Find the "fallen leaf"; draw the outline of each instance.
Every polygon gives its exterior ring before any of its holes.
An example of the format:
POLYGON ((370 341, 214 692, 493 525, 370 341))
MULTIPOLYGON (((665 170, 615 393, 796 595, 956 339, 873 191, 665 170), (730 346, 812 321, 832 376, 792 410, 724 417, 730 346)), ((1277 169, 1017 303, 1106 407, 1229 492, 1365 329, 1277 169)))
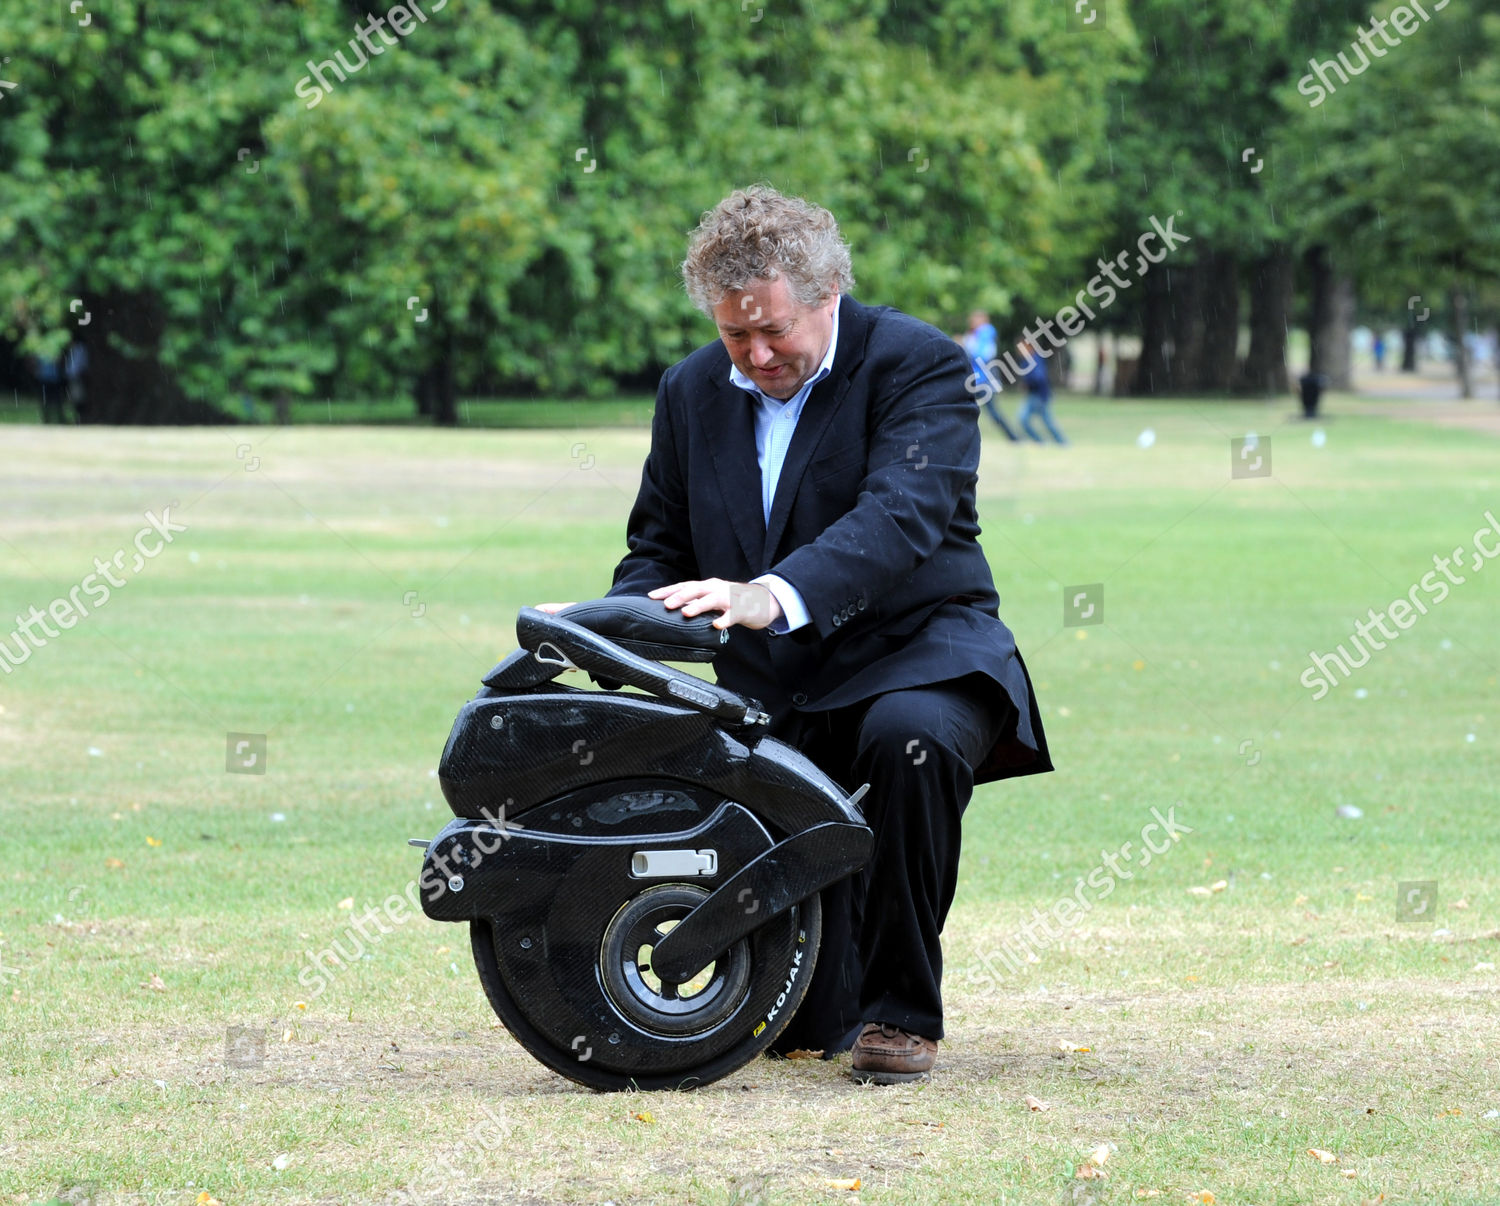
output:
POLYGON ((222 1206, 221 1202, 206 1191, 201 1191, 196 1200, 197 1206, 222 1206))
POLYGON ((1139 1188, 1134 1191, 1134 1196, 1138 1199, 1146 1199, 1155 1198, 1161 1196, 1161 1191, 1153 1188, 1139 1188))
POLYGON ((1061 1041, 1057 1044, 1057 1048, 1060 1052, 1069 1053, 1089 1053, 1092 1049, 1087 1046, 1078 1045, 1065 1041, 1061 1041))
POLYGON ((1227 880, 1220 880, 1211 885, 1210 890, 1215 893, 1224 892, 1228 886, 1227 880))
POLYGON ((300 1001, 294 1002, 294 1008, 305 1011, 308 1007, 306 1002, 300 1001))
POLYGON ((1466 899, 1460 899, 1452 902, 1449 907, 1455 909, 1468 909, 1470 906, 1466 899))
POLYGON ((146 836, 146 844, 151 847, 159 847, 163 845, 162 840, 151 836, 146 836))
POLYGON ((1031 1094, 1027 1094, 1024 1099, 1025 1103, 1031 1112, 1041 1112, 1051 1109, 1050 1103, 1043 1102, 1031 1094))
POLYGON ((1324 1164, 1329 1164, 1337 1161, 1337 1157, 1334 1153, 1321 1149, 1307 1149, 1309 1155, 1324 1164))
POLYGON ((1091 1154, 1088 1162, 1096 1166, 1101 1166, 1106 1163, 1109 1158, 1110 1152, 1110 1148, 1108 1144, 1099 1144, 1091 1154))
POLYGON ((1294 905, 1301 905, 1307 902, 1308 898, 1305 894, 1299 894, 1294 900, 1294 905))
POLYGON ((858 1178, 850 1179, 828 1179, 825 1183, 828 1188, 832 1189, 850 1191, 858 1191, 861 1187, 862 1181, 858 1178))
POLYGON ((1213 891, 1210 887, 1198 885, 1187 888, 1188 893, 1198 897, 1208 897, 1212 895, 1213 891))
POLYGON ((1306 944, 1309 939, 1305 936, 1300 936, 1300 937, 1290 940, 1289 945, 1296 946, 1300 946, 1306 944))
POLYGON ((337 903, 337 908, 344 910, 352 910, 354 903, 352 896, 344 898, 337 903))
POLYGON ((166 991, 166 986, 158 974, 152 973, 148 980, 140 983, 140 987, 147 988, 157 991, 166 991))
POLYGON ((1341 1175, 1349 1179, 1356 1179, 1358 1175, 1355 1169, 1341 1169, 1341 1175))
POLYGON ((124 867, 125 863, 120 858, 110 858, 106 860, 106 867, 112 869, 119 869, 124 867))
POLYGON ((1106 1178, 1108 1174, 1102 1169, 1092 1164, 1086 1163, 1078 1166, 1075 1172, 1075 1179, 1085 1180, 1102 1179, 1106 1178))
POLYGON ((631 1115, 634 1119, 647 1124, 654 1124, 656 1121, 653 1114, 648 1111, 646 1112, 638 1112, 631 1115))
POLYGON ((1203 1190, 1189 1198, 1189 1200, 1211 1206, 1216 1202, 1216 1197, 1210 1190, 1203 1190))
POLYGON ((1375 1197, 1361 1200, 1360 1206, 1379 1206, 1386 1201, 1383 1192, 1375 1197))
POLYGON ((822 1049, 813 1050, 807 1049, 796 1049, 785 1053, 785 1058, 791 1060, 801 1060, 822 1059, 824 1052, 822 1049))

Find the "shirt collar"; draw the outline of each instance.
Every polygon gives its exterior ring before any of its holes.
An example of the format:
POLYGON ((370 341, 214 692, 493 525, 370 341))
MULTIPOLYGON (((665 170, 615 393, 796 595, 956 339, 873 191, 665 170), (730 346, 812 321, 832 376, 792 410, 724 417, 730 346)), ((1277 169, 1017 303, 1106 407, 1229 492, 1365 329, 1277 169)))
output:
POLYGON ((759 400, 779 406, 806 398, 812 387, 830 374, 837 346, 839 330, 839 316, 842 298, 840 298, 840 305, 836 305, 833 312, 829 346, 817 370, 792 399, 784 400, 765 395, 752 380, 731 363, 730 381, 734 385, 749 392, 759 400))

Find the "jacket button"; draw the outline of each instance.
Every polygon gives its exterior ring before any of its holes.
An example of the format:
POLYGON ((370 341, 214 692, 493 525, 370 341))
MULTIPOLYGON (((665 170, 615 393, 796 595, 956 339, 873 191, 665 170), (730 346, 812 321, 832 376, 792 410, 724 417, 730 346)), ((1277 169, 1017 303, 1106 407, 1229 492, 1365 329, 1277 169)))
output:
POLYGON ((808 698, 805 693, 797 692, 791 696, 793 704, 799 707, 807 704, 808 698))
POLYGON ((863 598, 859 598, 857 605, 857 611, 863 611, 866 607, 866 600, 863 598))
POLYGON ((839 627, 842 622, 842 616, 838 613, 834 613, 831 620, 832 626, 836 628, 839 627))

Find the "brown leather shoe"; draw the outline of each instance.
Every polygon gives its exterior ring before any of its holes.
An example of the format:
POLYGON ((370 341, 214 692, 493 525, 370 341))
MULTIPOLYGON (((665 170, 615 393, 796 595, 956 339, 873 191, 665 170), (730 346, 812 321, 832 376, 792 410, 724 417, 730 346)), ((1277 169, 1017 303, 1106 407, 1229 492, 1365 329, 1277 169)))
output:
POLYGON ((937 1042, 888 1024, 866 1023, 853 1047, 853 1078, 856 1082, 884 1085, 928 1081, 935 1061, 937 1042))

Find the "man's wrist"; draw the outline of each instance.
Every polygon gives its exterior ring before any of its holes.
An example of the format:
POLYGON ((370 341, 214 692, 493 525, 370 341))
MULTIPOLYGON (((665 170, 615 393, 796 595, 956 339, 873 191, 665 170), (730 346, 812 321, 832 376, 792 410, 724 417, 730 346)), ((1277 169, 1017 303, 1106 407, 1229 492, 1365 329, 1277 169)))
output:
POLYGON ((799 592, 786 580, 775 574, 766 574, 752 580, 753 584, 765 587, 782 613, 779 618, 774 618, 767 628, 770 633, 777 635, 797 630, 810 622, 810 616, 799 592))

